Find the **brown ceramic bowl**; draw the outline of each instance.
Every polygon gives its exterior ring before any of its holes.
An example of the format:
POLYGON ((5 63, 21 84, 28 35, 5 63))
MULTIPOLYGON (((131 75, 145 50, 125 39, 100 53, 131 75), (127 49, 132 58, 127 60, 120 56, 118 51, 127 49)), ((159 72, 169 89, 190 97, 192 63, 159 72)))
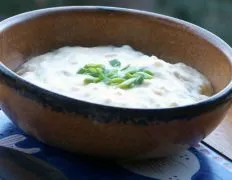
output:
POLYGON ((231 65, 232 51, 228 45, 219 38, 207 31, 194 25, 174 18, 147 12, 125 9, 105 7, 61 7, 34 11, 15 16, 0 23, 0 58, 2 62, 0 66, 0 93, 1 107, 11 120, 27 133, 48 144, 73 152, 106 157, 120 158, 124 157, 156 157, 165 156, 186 149, 206 137, 220 123, 230 106, 232 89, 231 79, 232 75, 231 65), (91 103, 73 99, 44 89, 28 82, 17 75, 13 71, 25 62, 30 57, 38 55, 63 46, 71 46, 75 45, 86 46, 109 45, 123 45, 128 44, 136 49, 148 54, 153 54, 170 62, 183 62, 197 69, 208 77, 212 83, 215 91, 215 95, 204 101, 196 104, 174 108, 158 109, 145 109, 121 108, 91 103))

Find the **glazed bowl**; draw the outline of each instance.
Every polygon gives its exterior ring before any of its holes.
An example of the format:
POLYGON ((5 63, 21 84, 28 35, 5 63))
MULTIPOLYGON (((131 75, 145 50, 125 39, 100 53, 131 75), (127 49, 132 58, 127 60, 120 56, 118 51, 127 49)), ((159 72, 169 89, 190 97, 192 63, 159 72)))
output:
POLYGON ((165 156, 187 149, 200 141, 213 131, 222 120, 230 106, 232 89, 231 78, 232 74, 231 67, 232 50, 225 42, 211 33, 197 26, 181 20, 157 14, 136 10, 108 7, 59 7, 32 11, 9 18, 0 23, 0 95, 1 107, 14 123, 28 134, 45 143, 71 152, 110 158, 151 158, 165 156), (153 54, 172 63, 182 62, 195 68, 207 76, 212 83, 215 93, 211 98, 195 104, 173 108, 153 109, 146 109, 115 107, 92 103, 71 98, 45 89, 32 84, 17 75, 14 71, 31 57, 65 46, 85 46, 114 45, 118 46, 127 44, 138 50, 149 55, 153 54))

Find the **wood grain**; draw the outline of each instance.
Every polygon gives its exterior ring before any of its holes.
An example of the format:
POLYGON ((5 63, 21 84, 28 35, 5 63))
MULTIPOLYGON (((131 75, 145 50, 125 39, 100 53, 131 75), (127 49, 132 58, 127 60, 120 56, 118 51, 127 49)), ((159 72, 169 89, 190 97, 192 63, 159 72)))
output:
POLYGON ((232 160, 232 108, 231 108, 223 121, 208 137, 204 139, 204 142, 213 148, 227 157, 232 160))

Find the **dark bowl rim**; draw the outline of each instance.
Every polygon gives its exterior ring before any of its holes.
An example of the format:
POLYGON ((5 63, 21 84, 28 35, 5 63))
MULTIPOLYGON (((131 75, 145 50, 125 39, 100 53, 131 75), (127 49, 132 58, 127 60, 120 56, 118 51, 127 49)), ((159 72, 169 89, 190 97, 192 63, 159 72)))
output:
MULTIPOLYGON (((28 20, 52 13, 71 11, 103 12, 104 11, 111 13, 116 13, 118 12, 139 15, 143 15, 148 17, 152 17, 161 20, 163 24, 165 22, 170 23, 174 23, 175 25, 179 25, 184 28, 191 33, 196 35, 205 40, 211 44, 225 55, 230 63, 232 65, 232 49, 227 43, 217 36, 209 31, 191 23, 172 17, 164 15, 146 11, 125 8, 104 6, 66 6, 62 7, 55 7, 36 10, 27 12, 11 17, 0 22, 0 33, 14 25, 18 23, 26 22, 28 20)), ((201 112, 205 112, 210 110, 211 108, 215 108, 225 103, 230 101, 232 97, 232 81, 230 81, 226 87, 219 92, 205 100, 200 102, 188 105, 176 107, 166 108, 129 108, 106 105, 95 103, 88 101, 84 101, 77 99, 72 98, 46 89, 38 86, 29 82, 25 80, 7 67, 1 62, 0 65, 0 74, 4 76, 8 80, 12 82, 20 84, 21 87, 23 87, 24 91, 31 88, 38 92, 42 92, 54 98, 58 98, 61 103, 63 101, 72 102, 72 104, 79 103, 85 103, 102 108, 125 111, 129 113, 132 111, 138 111, 146 113, 147 112, 152 111, 152 113, 158 113, 175 114, 175 116, 182 115, 189 113, 193 115, 197 115, 201 112)))

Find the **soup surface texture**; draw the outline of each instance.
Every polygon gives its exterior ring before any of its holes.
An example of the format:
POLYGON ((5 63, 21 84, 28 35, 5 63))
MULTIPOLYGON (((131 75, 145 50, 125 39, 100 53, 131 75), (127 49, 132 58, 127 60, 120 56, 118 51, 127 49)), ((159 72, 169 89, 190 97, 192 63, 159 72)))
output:
POLYGON ((83 47, 64 47, 30 59, 17 70, 17 73, 25 79, 34 84, 63 95, 77 99, 99 104, 121 107, 134 108, 166 108, 187 105, 199 102, 206 99, 213 94, 213 90, 211 84, 206 77, 196 70, 182 63, 171 64, 159 59, 155 56, 149 56, 135 50, 127 45, 119 47, 113 46, 83 47))

